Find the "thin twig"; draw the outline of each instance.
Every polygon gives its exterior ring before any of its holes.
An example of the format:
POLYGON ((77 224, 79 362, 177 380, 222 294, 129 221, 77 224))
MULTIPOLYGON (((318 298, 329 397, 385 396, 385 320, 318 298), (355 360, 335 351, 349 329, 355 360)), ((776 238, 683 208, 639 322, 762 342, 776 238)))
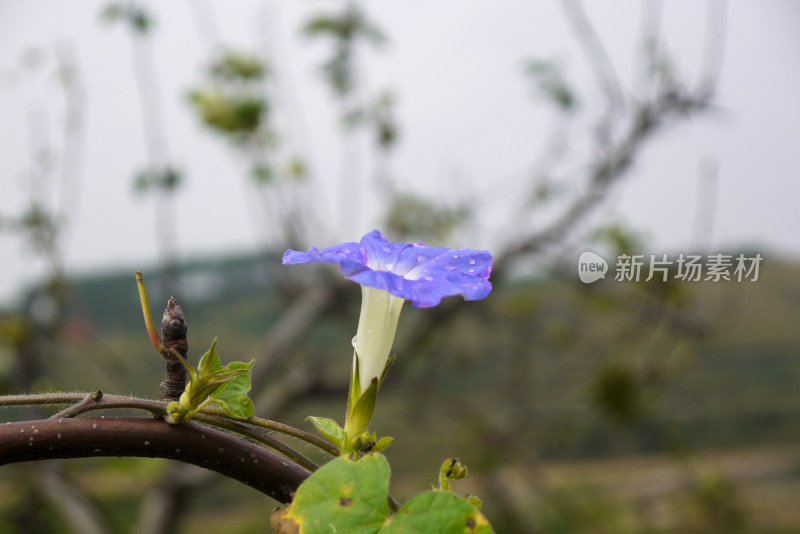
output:
MULTIPOLYGON (((60 405, 78 403, 85 399, 86 393, 78 392, 74 393, 55 393, 14 395, 0 396, 0 407, 7 406, 60 405)), ((104 409, 128 408, 145 410, 157 415, 163 415, 166 411, 166 404, 159 401, 114 395, 103 395, 103 397, 94 404, 86 404, 86 411, 104 409)))
POLYGON ((700 76, 698 88, 701 93, 712 93, 720 76, 725 53, 727 32, 727 0, 708 0, 706 41, 703 48, 700 76))
POLYGON ((194 415, 193 419, 197 421, 228 430, 257 441, 281 453, 298 464, 311 471, 315 471, 320 467, 315 463, 297 451, 277 440, 241 422, 232 420, 226 417, 199 413, 194 415))
POLYGON ((612 63, 598 35, 585 12, 583 7, 578 0, 563 0, 565 12, 583 49, 586 54, 612 110, 620 108, 624 103, 624 96, 621 85, 616 74, 612 63))
POLYGON ((103 394, 101 390, 97 390, 96 392, 90 393, 81 401, 51 416, 51 419, 62 418, 67 418, 76 416, 90 409, 89 406, 93 403, 100 401, 103 397, 103 394))
MULTIPOLYGON (((321 438, 310 433, 280 422, 261 418, 253 416, 246 420, 238 421, 239 423, 258 427, 282 433, 297 438, 315 446, 335 456, 339 456, 339 450, 331 443, 321 438)), ((224 412, 220 409, 213 407, 205 407, 199 415, 204 413, 214 416, 221 417, 225 417, 224 412)))
MULTIPOLYGON (((72 410, 80 406, 80 410, 67 416, 72 417, 78 414, 96 410, 128 408, 145 410, 155 415, 160 416, 166 413, 166 403, 152 400, 113 395, 104 395, 98 399, 92 399, 92 402, 86 402, 87 395, 83 393, 52 393, 48 394, 18 395, 0 396, 0 406, 55 405, 78 403, 66 410, 72 410)), ((255 417, 242 421, 234 421, 240 424, 255 426, 278 432, 300 439, 333 455, 338 455, 338 450, 330 443, 309 433, 285 424, 255 417)), ((204 414, 212 417, 216 420, 226 419, 223 411, 212 407, 207 407, 199 414, 201 420, 204 414)), ((96 395, 95 391, 88 396, 96 395)))

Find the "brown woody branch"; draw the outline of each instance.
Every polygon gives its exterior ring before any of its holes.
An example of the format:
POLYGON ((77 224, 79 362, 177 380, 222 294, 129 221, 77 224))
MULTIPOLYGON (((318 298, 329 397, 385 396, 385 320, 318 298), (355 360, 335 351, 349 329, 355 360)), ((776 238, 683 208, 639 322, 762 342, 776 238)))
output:
POLYGON ((297 487, 311 473, 282 457, 255 444, 214 429, 191 422, 173 426, 159 419, 131 417, 101 417, 97 418, 65 418, 7 423, 0 426, 0 465, 57 458, 70 458, 108 456, 145 457, 172 459, 202 467, 239 481, 283 503, 289 503, 297 487))

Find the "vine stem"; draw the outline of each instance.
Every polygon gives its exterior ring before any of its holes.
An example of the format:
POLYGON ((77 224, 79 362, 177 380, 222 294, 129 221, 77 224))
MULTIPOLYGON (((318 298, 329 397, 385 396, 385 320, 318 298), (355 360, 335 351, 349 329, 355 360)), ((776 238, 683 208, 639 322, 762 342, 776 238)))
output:
MULTIPOLYGON (((274 431, 297 438, 315 446, 334 456, 338 456, 341 452, 333 444, 313 434, 280 422, 261 418, 254 416, 246 420, 236 422, 243 424, 255 426, 274 431)), ((208 406, 203 409, 200 413, 225 417, 224 412, 219 408, 208 406)))
POLYGON ((67 418, 72 417, 86 411, 86 407, 102 399, 103 395, 102 390, 97 390, 96 392, 90 393, 81 401, 51 416, 52 419, 59 418, 67 418))
POLYGON ((71 458, 104 456, 153 457, 177 460, 209 469, 244 483, 283 503, 291 502, 293 491, 310 475, 308 470, 265 448, 220 430, 193 422, 171 425, 160 419, 141 417, 96 417, 92 418, 63 418, 32 421, 10 422, 0 425, 0 465, 57 458, 71 458))
POLYGON ((298 464, 312 472, 317 470, 320 467, 315 463, 303 455, 279 441, 265 434, 257 429, 228 418, 199 413, 193 417, 196 421, 216 426, 255 440, 274 449, 290 458, 298 464))
MULTIPOLYGON (((52 418, 42 421, 27 421, 0 425, 0 465, 17 462, 41 459, 112 455, 159 457, 184 461, 214 470, 248 484, 282 502, 287 503, 291 501, 291 492, 312 472, 319 468, 316 464, 298 452, 277 440, 257 431, 255 427, 282 433, 303 440, 333 455, 339 455, 338 449, 326 441, 302 430, 275 421, 254 417, 241 421, 230 419, 218 408, 208 407, 194 416, 197 421, 228 430, 257 441, 282 453, 296 463, 291 469, 300 469, 305 473, 285 496, 279 492, 275 495, 258 487, 251 479, 242 475, 236 470, 234 474, 211 467, 205 461, 201 464, 166 452, 161 455, 153 455, 150 449, 144 455, 141 448, 112 452, 107 449, 97 448, 90 450, 85 446, 56 453, 50 448, 46 454, 35 457, 15 451, 9 452, 10 443, 3 443, 4 435, 19 438, 15 433, 25 434, 26 425, 41 434, 42 423, 51 424, 54 420, 59 425, 80 421, 79 430, 84 430, 83 422, 97 420, 88 418, 72 419, 79 414, 95 410, 127 408, 145 410, 157 417, 165 416, 167 403, 161 401, 114 395, 105 395, 98 391, 91 393, 49 393, 0 396, 0 407, 9 406, 54 405, 73 404, 52 418)), ((100 421, 126 420, 132 427, 135 435, 140 421, 149 421, 169 427, 199 427, 225 435, 235 443, 252 445, 212 428, 204 427, 190 421, 173 426, 158 419, 149 420, 141 418, 104 418, 100 421)), ((390 494, 387 500, 392 511, 399 510, 399 504, 390 494)), ((292 464, 280 459, 282 465, 288 469, 292 464)), ((104 433, 104 442, 113 442, 113 436, 107 441, 104 433)), ((192 441, 188 439, 187 449, 192 447, 192 441)), ((257 448, 265 453, 274 454, 261 448, 257 448)), ((96 436, 92 435, 92 443, 96 443, 96 436)), ((92 430, 97 430, 98 426, 94 423, 92 430)))
MULTIPOLYGON (((167 403, 161 401, 114 395, 102 395, 100 399, 94 399, 97 393, 55 393, 0 396, 0 406, 53 405, 74 404, 63 412, 68 412, 67 417, 72 417, 94 410, 128 408, 145 410, 156 416, 165 415, 167 403), (86 401, 91 398, 91 402, 86 401)), ((207 406, 203 411, 195 415, 196 419, 215 426, 222 426, 220 422, 227 421, 236 423, 236 428, 254 426, 277 432, 297 438, 317 447, 333 455, 338 455, 339 451, 331 444, 312 434, 279 422, 253 417, 246 420, 238 421, 227 418, 222 410, 207 406)), ((240 433, 232 428, 228 430, 240 433)))

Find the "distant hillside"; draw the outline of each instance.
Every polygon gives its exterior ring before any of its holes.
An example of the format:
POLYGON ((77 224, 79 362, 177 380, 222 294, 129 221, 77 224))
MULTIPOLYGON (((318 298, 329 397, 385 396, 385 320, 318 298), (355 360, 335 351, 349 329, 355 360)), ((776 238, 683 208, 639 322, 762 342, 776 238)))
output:
MULTIPOLYGON (((73 276, 68 279, 69 298, 65 313, 68 319, 85 319, 98 331, 128 330, 133 326, 138 327, 141 317, 138 294, 134 275, 136 270, 142 269, 152 304, 156 309, 165 303, 170 296, 164 286, 164 273, 158 268, 145 269, 140 266, 130 268, 73 276)), ((244 254, 215 258, 189 260, 177 266, 179 288, 175 295, 182 304, 200 308, 221 303, 227 303, 243 297, 266 293, 272 289, 281 277, 281 259, 279 253, 244 254)), ((34 300, 40 290, 33 288, 23 300, 23 306, 34 300)))

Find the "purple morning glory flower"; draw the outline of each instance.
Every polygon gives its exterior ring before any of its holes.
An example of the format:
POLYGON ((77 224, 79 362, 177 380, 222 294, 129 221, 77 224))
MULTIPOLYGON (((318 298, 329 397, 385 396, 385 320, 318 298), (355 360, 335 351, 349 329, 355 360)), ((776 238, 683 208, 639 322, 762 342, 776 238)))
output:
POLYGON ((492 255, 487 251, 430 247, 421 243, 404 244, 389 242, 379 231, 375 230, 363 236, 360 243, 350 242, 321 250, 311 247, 307 253, 287 249, 282 262, 287 265, 317 262, 338 264, 344 277, 360 284, 362 289, 362 306, 354 346, 354 367, 353 380, 357 380, 362 395, 376 377, 379 382, 389 364, 389 356, 403 304, 409 299, 416 308, 431 307, 439 304, 443 296, 462 295, 467 300, 478 300, 486 297, 492 288, 488 278, 491 271, 492 255))
POLYGON ((422 243, 401 244, 388 241, 377 229, 363 236, 359 243, 349 242, 321 250, 312 247, 306 252, 287 250, 283 257, 283 264, 287 265, 318 262, 338 264, 343 276, 361 285, 387 291, 392 295, 411 302, 416 309, 439 305, 442 298, 460 294, 467 300, 481 300, 491 292, 492 286, 488 279, 491 271, 492 255, 487 251, 430 247, 422 243))

